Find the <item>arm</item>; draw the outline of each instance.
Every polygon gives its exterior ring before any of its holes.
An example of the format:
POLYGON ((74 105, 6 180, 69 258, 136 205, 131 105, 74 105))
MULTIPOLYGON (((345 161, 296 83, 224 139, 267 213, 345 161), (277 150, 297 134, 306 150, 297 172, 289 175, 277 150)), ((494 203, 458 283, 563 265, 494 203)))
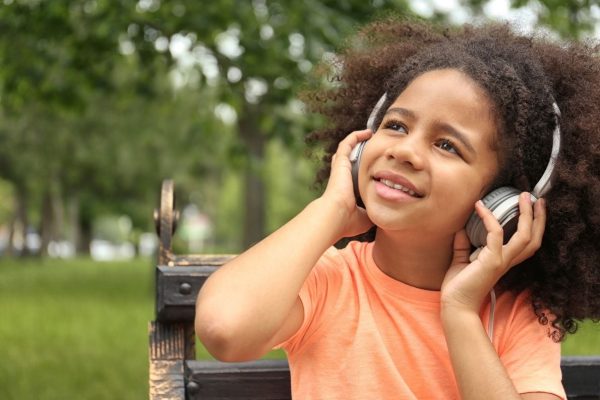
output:
POLYGON ((484 329, 479 316, 474 313, 466 313, 461 310, 450 311, 446 310, 448 317, 443 323, 452 364, 460 390, 463 399, 481 399, 484 392, 486 399, 513 399, 548 400, 558 400, 557 396, 547 393, 527 393, 519 395, 484 329))
POLYGON ((309 204, 302 212, 281 228, 215 272, 207 281, 200 292, 197 300, 195 325, 197 334, 209 351, 218 358, 227 361, 252 359, 260 357, 275 345, 291 336, 300 326, 303 320, 303 309, 298 294, 307 276, 325 250, 341 238, 366 231, 371 224, 363 210, 356 207, 352 186, 351 167, 348 157, 356 142, 369 138, 370 131, 360 131, 350 135, 341 142, 332 161, 332 170, 329 182, 323 196, 309 204))
POLYGON ((545 212, 542 201, 538 201, 532 210, 529 194, 521 195, 519 224, 517 232, 505 246, 502 242, 503 231, 491 212, 478 202, 476 209, 488 231, 487 244, 473 263, 468 260, 470 248, 466 235, 463 230, 456 235, 454 246, 454 258, 442 285, 442 304, 441 313, 442 323, 452 363, 461 395, 463 399, 478 399, 484 392, 489 399, 557 399, 554 395, 546 393, 529 393, 520 395, 517 391, 488 337, 479 316, 479 310, 485 298, 498 280, 513 266, 534 254, 541 244, 545 223, 545 212))

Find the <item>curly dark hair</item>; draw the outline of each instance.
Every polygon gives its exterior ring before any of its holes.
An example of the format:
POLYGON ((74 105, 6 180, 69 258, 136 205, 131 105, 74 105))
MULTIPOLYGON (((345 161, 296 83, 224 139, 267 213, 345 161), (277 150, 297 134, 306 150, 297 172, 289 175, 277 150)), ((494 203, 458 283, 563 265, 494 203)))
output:
POLYGON ((558 341, 577 330, 579 319, 600 319, 600 150, 600 72, 599 45, 579 42, 561 42, 537 34, 518 34, 509 24, 489 23, 480 26, 444 27, 423 21, 391 17, 370 23, 345 43, 341 51, 315 75, 322 83, 325 76, 335 84, 306 90, 303 97, 310 111, 324 115, 330 124, 308 136, 308 143, 319 142, 325 145, 324 165, 316 180, 323 183, 329 175, 330 162, 339 142, 350 132, 365 128, 367 118, 376 101, 387 91, 388 99, 377 119, 380 123, 386 109, 413 79, 427 71, 446 68, 457 69, 468 75, 484 89, 491 101, 497 130, 496 144, 499 150, 500 170, 494 186, 509 185, 523 191, 531 191, 548 164, 556 122, 552 105, 555 100, 561 111, 560 125, 562 145, 552 190, 547 196, 547 222, 542 246, 535 255, 510 271, 498 284, 501 289, 519 292, 529 289, 533 308, 541 324, 550 324, 552 337, 558 341))

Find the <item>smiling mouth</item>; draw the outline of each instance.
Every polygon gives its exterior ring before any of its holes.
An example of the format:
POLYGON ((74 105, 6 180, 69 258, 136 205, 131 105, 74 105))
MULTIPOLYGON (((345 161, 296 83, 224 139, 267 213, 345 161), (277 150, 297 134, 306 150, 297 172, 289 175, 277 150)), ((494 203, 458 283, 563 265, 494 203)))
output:
POLYGON ((415 191, 404 186, 387 179, 374 179, 377 181, 390 188, 401 191, 408 194, 413 197, 420 198, 424 196, 419 193, 415 192, 415 191))

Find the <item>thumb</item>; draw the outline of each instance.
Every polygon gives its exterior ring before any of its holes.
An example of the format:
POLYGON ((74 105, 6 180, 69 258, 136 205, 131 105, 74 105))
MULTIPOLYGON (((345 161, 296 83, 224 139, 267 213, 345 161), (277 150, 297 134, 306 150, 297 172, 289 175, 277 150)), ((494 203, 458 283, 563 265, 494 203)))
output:
POLYGON ((469 257, 471 249, 470 242, 464 228, 455 234, 453 246, 453 254, 452 265, 456 264, 460 264, 469 263, 469 257))

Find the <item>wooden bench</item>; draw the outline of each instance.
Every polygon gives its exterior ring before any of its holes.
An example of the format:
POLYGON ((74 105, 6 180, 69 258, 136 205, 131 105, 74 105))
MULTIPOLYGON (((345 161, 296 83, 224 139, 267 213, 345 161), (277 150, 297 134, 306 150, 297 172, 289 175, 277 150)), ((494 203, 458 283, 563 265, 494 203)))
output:
MULTIPOLYGON (((172 181, 164 181, 161 193, 160 209, 155 212, 155 219, 160 240, 158 262, 155 270, 156 278, 156 320, 149 323, 150 399, 212 399, 291 399, 289 368, 286 360, 262 360, 244 363, 223 363, 215 361, 200 361, 195 359, 194 313, 197 293, 209 275, 234 256, 175 255, 171 250, 172 237, 178 218, 174 205, 175 200, 172 181)), ((569 399, 600 399, 600 356, 582 357, 562 357, 563 380, 569 399)))

